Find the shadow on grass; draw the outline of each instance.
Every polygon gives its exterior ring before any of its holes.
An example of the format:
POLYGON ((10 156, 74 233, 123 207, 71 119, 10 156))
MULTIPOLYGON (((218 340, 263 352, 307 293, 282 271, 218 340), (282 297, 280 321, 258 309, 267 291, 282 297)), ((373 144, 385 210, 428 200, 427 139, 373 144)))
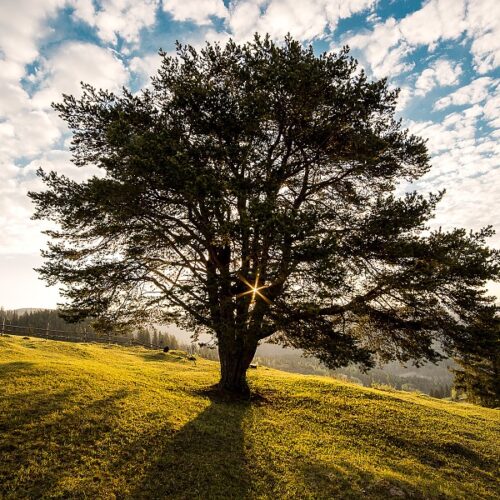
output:
POLYGON ((214 396, 210 405, 178 431, 174 432, 166 427, 154 436, 150 457, 150 461, 141 478, 130 493, 130 498, 171 498, 182 499, 205 498, 245 498, 250 486, 245 455, 245 446, 243 430, 243 419, 250 406, 248 402, 224 402, 214 396))
POLYGON ((23 392, 18 394, 5 396, 0 396, 0 406, 1 410, 0 419, 0 431, 5 432, 12 432, 13 435, 18 435, 24 432, 24 427, 37 423, 52 413, 60 411, 74 392, 66 390, 53 394, 47 394, 46 391, 37 390, 35 391, 23 392))
POLYGON ((0 463, 0 498, 42 498, 65 495, 64 487, 59 483, 69 476, 81 476, 82 465, 97 455, 98 443, 112 432, 114 422, 119 416, 119 402, 130 393, 125 390, 118 390, 111 394, 85 405, 80 403, 74 399, 75 392, 65 391, 49 394, 44 391, 33 391, 29 393, 20 394, 16 397, 9 396, 9 411, 2 412, 0 442, 0 449, 3 453, 0 463))
MULTIPOLYGON (((468 441, 463 438, 460 433, 450 434, 446 437, 445 430, 449 433, 449 429, 444 428, 440 430, 436 428, 413 429, 406 426, 390 426, 381 425, 375 421, 366 419, 360 422, 352 421, 350 426, 356 439, 369 443, 371 439, 383 446, 386 451, 387 455, 395 459, 409 457, 415 462, 434 470, 438 470, 442 468, 449 468, 450 463, 457 464, 467 464, 467 468, 477 476, 484 476, 487 480, 495 470, 497 465, 493 457, 486 458, 476 450, 474 441, 468 441)), ((452 474, 449 469, 447 474, 452 474)))
POLYGON ((464 440, 459 432, 453 433, 443 424, 443 428, 431 427, 430 423, 425 427, 407 425, 398 425, 393 421, 387 423, 370 413, 369 419, 363 413, 353 416, 351 420, 335 431, 344 445, 352 450, 354 460, 320 462, 312 459, 301 461, 302 480, 317 489, 328 491, 333 498, 365 498, 382 499, 393 497, 422 499, 448 497, 447 484, 451 487, 450 491, 460 491, 462 495, 474 495, 476 484, 480 484, 491 492, 498 491, 497 469, 499 461, 493 456, 489 457, 474 447, 474 442, 464 440))
POLYGON ((301 462, 300 472, 302 476, 302 480, 307 486, 308 493, 312 493, 313 497, 324 498, 341 498, 344 500, 350 499, 355 500, 362 498, 381 499, 385 499, 392 496, 389 492, 389 488, 385 487, 380 491, 375 491, 372 485, 377 483, 374 475, 361 468, 348 463, 332 465, 327 465, 310 459, 309 463, 301 462))
MULTIPOLYGON (((12 449, 12 444, 5 444, 5 432, 12 431, 18 435, 21 431, 22 427, 60 408, 61 403, 71 395, 70 391, 63 391, 57 394, 47 395, 46 391, 36 390, 27 392, 21 392, 14 394, 2 394, 0 391, 0 452, 3 446, 12 449)), ((0 364, 0 387, 7 378, 14 378, 25 372, 29 372, 35 363, 20 361, 0 364)))
POLYGON ((34 363, 30 362, 22 361, 13 361, 15 362, 3 363, 0 364, 0 383, 1 379, 7 376, 14 376, 15 372, 28 370, 32 367, 34 363))

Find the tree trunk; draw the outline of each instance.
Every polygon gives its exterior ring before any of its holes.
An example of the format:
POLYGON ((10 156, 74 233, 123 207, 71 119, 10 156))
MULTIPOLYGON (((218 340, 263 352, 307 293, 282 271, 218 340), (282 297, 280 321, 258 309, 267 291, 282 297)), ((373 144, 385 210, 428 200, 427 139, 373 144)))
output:
POLYGON ((246 378, 246 373, 256 351, 257 346, 257 342, 244 343, 241 339, 228 343, 223 341, 219 343, 219 356, 221 368, 221 378, 219 383, 219 387, 222 391, 236 395, 236 396, 249 397, 250 391, 246 378))

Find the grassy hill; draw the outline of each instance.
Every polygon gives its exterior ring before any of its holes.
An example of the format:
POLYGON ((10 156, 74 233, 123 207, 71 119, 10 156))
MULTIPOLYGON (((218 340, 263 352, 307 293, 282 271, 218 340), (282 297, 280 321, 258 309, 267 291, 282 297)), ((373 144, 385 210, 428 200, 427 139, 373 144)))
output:
POLYGON ((500 487, 498 476, 500 412, 469 405, 447 402, 414 394, 367 389, 326 378, 297 375, 264 368, 250 371, 251 386, 260 396, 248 403, 230 403, 214 399, 206 389, 218 380, 218 364, 204 360, 190 361, 180 353, 159 353, 138 348, 78 344, 0 336, 0 498, 288 498, 496 498, 500 487))

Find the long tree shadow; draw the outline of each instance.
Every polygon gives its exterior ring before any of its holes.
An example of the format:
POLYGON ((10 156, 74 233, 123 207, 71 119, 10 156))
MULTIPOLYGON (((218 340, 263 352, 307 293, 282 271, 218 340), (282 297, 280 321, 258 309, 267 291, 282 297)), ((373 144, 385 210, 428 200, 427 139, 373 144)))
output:
MULTIPOLYGON (((301 473, 305 482, 310 484, 312 488, 328 491, 330 498, 387 498, 394 496, 409 498, 445 498, 448 494, 442 478, 447 479, 453 488, 460 489, 464 497, 468 494, 474 495, 474 480, 478 480, 492 492, 498 489, 498 461, 494 454, 488 455, 472 440, 467 440, 458 430, 459 420, 453 422, 445 420, 446 410, 427 410, 425 426, 416 421, 413 426, 408 422, 400 426, 393 420, 386 423, 372 411, 367 412, 362 407, 352 414, 352 418, 340 427, 332 429, 332 435, 338 434, 340 448, 352 450, 352 459, 338 461, 311 457, 309 461, 301 460, 301 473)), ((411 408, 410 404, 399 401, 394 411, 403 410, 405 406, 411 408)), ((404 413, 400 413, 403 424, 404 413)))
POLYGON ((46 416, 58 411, 64 408, 66 401, 73 395, 73 391, 68 390, 64 390, 48 396, 46 391, 38 390, 23 392, 18 394, 0 395, 0 432, 14 431, 14 434, 21 434, 24 426, 41 420, 46 416))
POLYGON ((212 399, 211 404, 177 432, 173 431, 169 428, 162 429, 154 437, 151 449, 151 459, 145 472, 130 494, 130 498, 168 498, 185 499, 202 498, 206 499, 229 498, 245 498, 250 488, 250 483, 245 455, 245 445, 243 429, 243 419, 249 408, 250 403, 240 402, 224 402, 212 399))
POLYGON ((14 375, 14 372, 25 371, 31 368, 35 363, 24 361, 11 361, 13 362, 0 363, 0 379, 8 376, 11 377, 14 375))
MULTIPOLYGON (((96 445, 106 437, 112 435, 114 424, 119 415, 119 404, 130 392, 126 390, 118 390, 86 404, 78 404, 73 398, 74 393, 69 390, 48 394, 44 390, 21 394, 18 398, 10 396, 11 411, 5 413, 8 417, 0 419, 3 431, 0 437, 0 449, 2 456, 0 467, 0 498, 43 498, 57 496, 71 497, 70 491, 66 496, 64 481, 69 477, 79 477, 83 461, 99 459, 93 455, 96 445)), ((94 477, 92 487, 99 488, 98 483, 106 478, 94 477)))

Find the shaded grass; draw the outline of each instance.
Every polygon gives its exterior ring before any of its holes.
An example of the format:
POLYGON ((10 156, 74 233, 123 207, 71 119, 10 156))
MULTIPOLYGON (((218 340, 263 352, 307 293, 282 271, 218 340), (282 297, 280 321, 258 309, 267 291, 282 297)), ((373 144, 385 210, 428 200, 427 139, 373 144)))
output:
POLYGON ((218 364, 198 358, 196 364, 182 357, 182 353, 165 354, 132 347, 74 344, 34 339, 10 338, 0 338, 0 498, 299 498, 496 498, 499 489, 498 464, 499 412, 470 405, 452 403, 414 394, 367 389, 326 378, 296 375, 263 368, 250 372, 251 386, 261 396, 253 402, 229 402, 214 398, 208 388, 218 380, 218 364))

